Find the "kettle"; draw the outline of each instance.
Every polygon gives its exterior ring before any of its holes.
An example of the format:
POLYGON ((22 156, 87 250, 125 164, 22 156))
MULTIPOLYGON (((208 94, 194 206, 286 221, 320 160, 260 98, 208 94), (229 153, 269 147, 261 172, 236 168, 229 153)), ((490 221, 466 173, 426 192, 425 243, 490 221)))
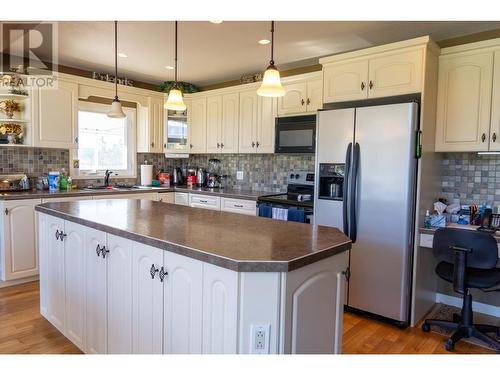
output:
POLYGON ((197 170, 196 174, 197 178, 196 181, 197 181, 196 185, 202 187, 200 186, 205 186, 206 180, 206 173, 204 169, 200 167, 197 170))
POLYGON ((172 180, 173 185, 182 185, 183 181, 183 177, 181 168, 179 167, 175 167, 177 168, 174 168, 172 176, 173 178, 173 182, 172 180))

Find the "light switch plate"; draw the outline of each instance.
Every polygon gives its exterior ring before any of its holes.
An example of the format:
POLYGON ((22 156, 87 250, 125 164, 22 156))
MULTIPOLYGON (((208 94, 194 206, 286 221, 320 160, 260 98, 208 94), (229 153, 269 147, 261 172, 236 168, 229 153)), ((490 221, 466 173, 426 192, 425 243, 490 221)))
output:
POLYGON ((243 180, 244 176, 243 171, 237 171, 236 174, 236 179, 239 180, 243 180))

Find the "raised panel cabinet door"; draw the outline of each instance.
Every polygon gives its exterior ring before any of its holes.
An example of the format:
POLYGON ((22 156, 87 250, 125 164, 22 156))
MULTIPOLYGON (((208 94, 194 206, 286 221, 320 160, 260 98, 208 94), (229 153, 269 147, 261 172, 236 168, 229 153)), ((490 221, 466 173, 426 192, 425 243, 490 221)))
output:
POLYGON ((285 90, 285 95, 278 98, 278 115, 282 115, 305 112, 307 111, 306 103, 307 95, 307 84, 305 80, 300 82, 284 84, 283 87, 285 90))
POLYGON ((382 97, 406 94, 422 92, 423 69, 424 49, 416 50, 375 58, 369 60, 369 71, 368 94, 368 98, 382 97))
POLYGON ((215 266, 207 263, 203 263, 203 327, 202 348, 204 354, 237 354, 237 332, 238 310, 238 293, 239 285, 237 272, 227 269, 215 266))
POLYGON ((206 151, 209 153, 218 153, 222 150, 220 146, 221 140, 222 118, 222 96, 216 96, 212 97, 207 97, 207 146, 206 151))
POLYGON ((163 262, 165 271, 168 273, 163 280, 164 286, 164 346, 163 350, 165 354, 202 354, 202 262, 197 260, 166 251, 163 251, 163 262))
POLYGON ((368 60, 362 60, 358 61, 352 61, 332 63, 323 67, 323 102, 328 103, 345 101, 366 99, 368 95, 368 60))
POLYGON ((78 106, 78 86, 76 83, 59 80, 57 82, 57 88, 51 89, 39 88, 34 96, 34 127, 35 131, 34 142, 34 146, 41 147, 62 148, 71 149, 76 145, 78 106))
POLYGON ((0 240, 3 240, 4 250, 4 267, 3 280, 13 280, 31 276, 38 274, 38 255, 36 247, 36 217, 34 207, 41 202, 40 199, 28 199, 30 200, 8 201, 4 201, 3 204, 4 209, 2 213, 4 226, 3 231, 4 234, 0 240))
POLYGON ((150 137, 149 142, 149 152, 158 153, 163 153, 163 129, 164 125, 163 120, 163 100, 158 97, 152 97, 149 101, 149 133, 150 137))
POLYGON ((65 297, 66 321, 66 327, 65 334, 79 349, 84 350, 85 340, 85 273, 85 227, 69 221, 65 221, 64 258, 66 299, 65 297))
POLYGON ((125 238, 107 234, 107 244, 106 246, 109 251, 106 256, 107 266, 107 320, 108 324, 107 335, 107 343, 108 353, 113 354, 129 354, 133 352, 132 339, 132 298, 133 294, 132 287, 132 241, 125 238))
POLYGON ((494 58, 493 88, 492 98, 491 115, 490 135, 489 142, 489 150, 494 151, 500 151, 500 51, 495 51, 494 58))
POLYGON ((221 139, 221 153, 238 153, 239 108, 239 93, 233 93, 231 94, 227 94, 222 97, 222 112, 221 139))
POLYGON ((133 354, 161 354, 163 350, 163 286, 160 281, 159 274, 160 269, 163 264, 163 250, 135 242, 133 242, 132 276, 133 288, 133 295, 132 299, 133 309, 132 321, 133 327, 133 354))
POLYGON ((192 99, 188 111, 189 135, 189 153, 205 153, 207 150, 207 98, 192 99))
POLYGON ((257 130, 256 153, 274 153, 275 144, 275 122, 277 115, 277 98, 261 97, 259 96, 258 100, 257 125, 257 130))
POLYGON ((47 260, 48 264, 47 285, 49 291, 47 303, 47 308, 48 314, 46 317, 60 332, 64 332, 66 319, 65 310, 65 280, 64 257, 64 243, 58 234, 64 232, 64 220, 52 216, 48 216, 47 221, 48 232, 47 249, 47 260), (55 237, 57 233, 58 238, 55 237))
POLYGON ((317 79, 307 80, 307 98, 306 100, 307 112, 314 112, 322 108, 323 104, 323 80, 321 78, 317 79))
POLYGON ((444 56, 440 58, 438 78, 438 88, 436 130, 436 151, 488 151, 493 70, 493 51, 474 54, 462 54, 455 56, 444 56))
POLYGON ((85 298, 86 319, 85 352, 89 354, 107 354, 107 261, 102 256, 102 250, 106 245, 106 233, 85 226, 85 285, 85 298))
POLYGON ((239 96, 240 103, 239 107, 239 142, 238 149, 239 153, 255 153, 256 151, 257 132, 258 108, 259 97, 254 89, 253 90, 241 92, 239 96))
POLYGON ((48 247, 48 223, 47 221, 48 215, 40 213, 37 213, 37 223, 38 227, 37 240, 37 246, 39 257, 39 265, 40 303, 40 312, 42 316, 47 317, 48 315, 48 307, 47 305, 50 291, 48 287, 48 274, 49 270, 48 247))

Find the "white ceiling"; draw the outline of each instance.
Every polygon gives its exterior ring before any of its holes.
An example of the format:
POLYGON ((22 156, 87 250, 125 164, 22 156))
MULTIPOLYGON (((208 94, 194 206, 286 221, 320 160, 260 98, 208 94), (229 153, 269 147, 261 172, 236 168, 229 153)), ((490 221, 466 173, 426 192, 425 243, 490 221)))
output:
MULTIPOLYGON (((275 24, 275 60, 278 68, 285 69, 317 63, 318 57, 387 43, 429 34, 436 41, 477 32, 500 28, 500 22, 290 22, 282 21, 275 24)), ((197 21, 193 22, 179 22, 179 80, 187 81, 201 86, 239 78, 243 74, 260 72, 268 65, 270 45, 261 45, 256 42, 262 38, 270 39, 270 21, 247 22, 224 22, 220 24, 197 21)), ((173 70, 167 70, 165 66, 174 64, 174 24, 170 21, 160 22, 118 22, 118 51, 127 54, 128 58, 118 58, 119 75, 154 84, 173 79, 173 70)), ((59 64, 94 71, 113 73, 113 22, 60 22, 58 30, 59 42, 59 64)))

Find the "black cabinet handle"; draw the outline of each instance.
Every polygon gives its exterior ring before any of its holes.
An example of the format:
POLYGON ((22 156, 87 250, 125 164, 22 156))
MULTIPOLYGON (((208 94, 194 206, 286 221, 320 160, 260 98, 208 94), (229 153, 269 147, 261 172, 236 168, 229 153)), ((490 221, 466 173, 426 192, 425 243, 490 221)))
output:
POLYGON ((257 149, 260 145, 260 144, 257 140, 256 145, 257 149))
POLYGON ((190 149, 194 148, 193 147, 193 146, 194 145, 190 144, 190 149))
POLYGON ((67 234, 61 231, 59 235, 59 240, 60 238, 61 242, 63 242, 65 237, 67 236, 67 234))
POLYGON ((238 204, 234 204, 234 207, 239 208, 243 208, 243 205, 238 204))
POLYGON ((361 90, 362 92, 365 88, 366 87, 364 82, 361 82, 361 90))
POLYGON ((163 266, 160 269, 159 274, 160 282, 163 282, 165 277, 168 276, 168 273, 166 269, 165 270, 163 266))
POLYGON ((497 137, 495 131, 492 136, 492 141, 495 142, 496 142, 497 137))
POLYGON ((100 255, 102 250, 99 244, 96 246, 96 253, 99 258, 100 255))
POLYGON ((154 279, 156 273, 159 272, 159 269, 154 266, 156 265, 152 264, 150 271, 150 276, 151 274, 152 279, 154 279))
POLYGON ((252 148, 255 147, 255 142, 252 142, 252 148))
POLYGON ((310 98, 307 98, 306 104, 309 105, 311 102, 310 98))
POLYGON ((301 105, 303 106, 305 103, 304 99, 301 99, 301 105))
POLYGON ((481 139, 483 143, 485 142, 486 138, 486 134, 484 133, 483 132, 481 139))
POLYGON ((108 254, 110 252, 109 249, 106 248, 106 246, 103 246, 101 250, 102 258, 104 259, 106 258, 106 254, 108 254))
POLYGON ((374 85, 373 81, 371 79, 369 82, 369 88, 372 89, 374 85))
POLYGON ((59 240, 60 233, 59 230, 56 230, 55 235, 56 239, 59 240))
POLYGON ((221 148, 225 147, 224 146, 224 145, 225 144, 221 143, 221 148))
POLYGON ((218 142, 217 144, 217 148, 220 148, 220 144, 218 142))

